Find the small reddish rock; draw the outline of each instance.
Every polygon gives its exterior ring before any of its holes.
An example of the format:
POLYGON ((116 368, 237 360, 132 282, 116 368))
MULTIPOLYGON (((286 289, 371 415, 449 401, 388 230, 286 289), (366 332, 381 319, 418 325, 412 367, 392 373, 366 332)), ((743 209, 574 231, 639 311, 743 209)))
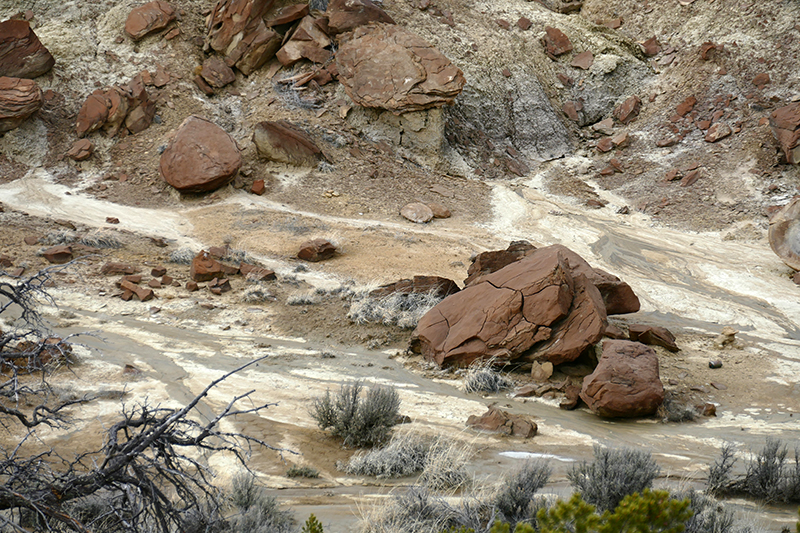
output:
POLYGON ((303 260, 311 262, 317 262, 328 259, 334 256, 337 250, 335 246, 331 242, 326 239, 317 238, 301 244, 297 257, 303 260))
POLYGON ((259 179, 254 181, 250 189, 251 194, 259 195, 263 195, 265 191, 265 183, 263 179, 259 179))
POLYGON ((161 288, 162 287, 162 283, 157 279, 152 279, 148 281, 148 286, 155 289, 157 288, 161 288))
POLYGON ((55 264, 63 264, 72 260, 73 256, 71 246, 59 245, 58 246, 54 246, 43 251, 42 254, 48 262, 55 264))
POLYGON ((75 161, 82 161, 87 159, 92 156, 95 147, 92 142, 87 139, 80 139, 75 142, 66 154, 67 156, 75 161))
POLYGON ((433 214, 434 218, 442 218, 442 219, 451 217, 451 213, 449 209, 443 205, 438 203, 428 203, 427 205, 431 210, 433 214))
POLYGON ((161 277, 165 275, 167 271, 166 267, 161 266, 159 267, 155 267, 151 269, 151 276, 156 277, 161 277))
POLYGON ((132 10, 127 19, 125 25, 125 32, 136 42, 148 34, 164 28, 172 21, 176 19, 177 15, 174 8, 169 4, 161 0, 155 0, 132 10))
POLYGON ((194 292, 198 290, 199 290, 199 288, 198 284, 194 281, 188 281, 185 286, 188 291, 190 292, 194 292))
POLYGON ((610 152, 613 148, 613 144, 610 137, 604 137, 597 142, 596 149, 600 152, 610 152))
POLYGON ((571 66, 585 70, 589 69, 593 63, 594 57, 591 51, 585 51, 576 55, 571 63, 571 66))
POLYGON ((762 89, 768 84, 770 83, 770 76, 766 73, 760 73, 753 78, 752 82, 757 88, 762 89))
POLYGON ((649 57, 653 57, 659 53, 661 49, 656 37, 654 36, 647 40, 641 44, 642 50, 645 56, 649 57))
POLYGON ((688 96, 682 103, 677 106, 677 114, 682 117, 686 116, 687 114, 691 112, 695 105, 697 101, 694 96, 688 96))
POLYGON ((532 26, 532 21, 526 17, 522 17, 517 21, 517 25, 521 30, 526 31, 532 26))
POLYGON ((224 272, 222 264, 211 257, 208 251, 201 250, 193 259, 190 269, 190 277, 195 281, 209 281, 215 278, 222 277, 224 272))
POLYGON ((212 87, 221 88, 235 81, 235 75, 232 69, 222 60, 216 56, 212 56, 204 61, 202 67, 200 74, 205 81, 212 87))
POLYGON ((510 30, 511 26, 510 22, 504 19, 499 19, 495 20, 496 24, 505 30, 510 30))
POLYGON ((101 270, 101 274, 108 275, 130 275, 135 273, 139 270, 131 264, 116 262, 107 262, 102 266, 101 270))
POLYGON ((712 125, 708 130, 705 136, 705 141, 710 143, 714 143, 731 135, 733 130, 727 124, 719 122, 712 125))
POLYGON ((28 245, 34 245, 38 244, 39 240, 39 237, 34 235, 29 235, 24 237, 23 241, 28 245))
POLYGON ((120 220, 116 217, 106 217, 106 223, 113 224, 119 224, 120 222, 120 220))
POLYGON ((638 96, 632 96, 627 99, 614 110, 613 115, 621 123, 626 124, 635 119, 639 112, 641 105, 641 101, 638 96))
POLYGON ((661 147, 670 147, 675 145, 679 143, 683 138, 679 135, 663 138, 656 141, 656 146, 661 147))
MULTIPOLYGON (((167 275, 163 275, 162 277, 161 275, 161 282, 163 286, 166 286, 173 285, 174 281, 172 277, 167 275)), ((179 283, 178 286, 180 285, 179 283)))
POLYGON ((409 220, 416 223, 425 223, 429 222, 434 218, 434 214, 430 207, 419 202, 414 202, 406 205, 400 210, 400 215, 409 220))
POLYGON ((686 173, 680 182, 680 187, 688 187, 692 185, 699 179, 700 175, 700 170, 693 170, 686 173))
POLYGON ((580 118, 578 114, 577 106, 575 102, 570 101, 565 103, 562 107, 562 109, 566 116, 571 120, 578 122, 580 118))
POLYGON ((662 346, 670 351, 675 352, 680 351, 676 343, 674 335, 668 329, 658 326, 653 326, 637 324, 633 324, 629 326, 629 335, 631 340, 641 342, 645 344, 662 346))
POLYGON ((572 44, 567 36, 559 29, 551 27, 545 27, 546 36, 542 38, 542 42, 545 47, 546 53, 553 56, 558 56, 573 50, 572 44))
POLYGON ((604 22, 603 25, 611 29, 615 30, 620 28, 623 22, 622 18, 616 18, 604 22))
POLYGON ((153 289, 141 287, 135 284, 128 281, 122 281, 120 285, 121 288, 134 294, 140 301, 144 302, 153 299, 155 295, 153 289))

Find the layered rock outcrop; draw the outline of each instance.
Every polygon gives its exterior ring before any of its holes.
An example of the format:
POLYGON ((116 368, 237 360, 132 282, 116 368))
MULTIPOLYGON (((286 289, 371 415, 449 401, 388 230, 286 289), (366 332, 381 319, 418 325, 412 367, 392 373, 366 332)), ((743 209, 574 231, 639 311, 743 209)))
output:
POLYGON ((43 105, 42 93, 38 85, 33 80, 9 77, 0 77, 0 134, 4 133, 18 127, 43 105))
POLYGON ((35 78, 48 72, 55 63, 54 57, 42 44, 31 28, 29 22, 22 20, 7 20, 0 23, 0 77, 27 78, 35 78))

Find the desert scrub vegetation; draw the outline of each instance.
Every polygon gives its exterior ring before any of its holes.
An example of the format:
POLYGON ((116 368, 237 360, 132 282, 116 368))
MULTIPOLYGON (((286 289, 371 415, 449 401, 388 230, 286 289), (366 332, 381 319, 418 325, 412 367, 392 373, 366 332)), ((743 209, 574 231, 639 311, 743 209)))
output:
POLYGON ((303 478, 319 478, 319 471, 312 467, 305 465, 293 465, 287 470, 286 475, 287 477, 292 478, 302 477, 303 478))
POLYGON ((526 460, 520 468, 507 474, 504 480, 497 489, 492 499, 493 507, 496 511, 499 518, 509 523, 511 527, 515 527, 517 523, 524 521, 532 521, 539 509, 545 506, 545 501, 535 499, 536 493, 544 487, 549 479, 552 471, 546 462, 534 460, 526 460))
POLYGON ((314 305, 321 302, 321 297, 313 290, 311 291, 294 293, 288 296, 286 303, 287 305, 292 306, 314 305))
POLYGON ((282 509, 275 498, 269 494, 263 486, 258 485, 255 476, 248 471, 237 475, 232 479, 229 498, 235 509, 234 513, 228 518, 226 526, 222 531, 227 531, 241 533, 289 533, 295 531, 295 520, 292 512, 282 509))
POLYGON ((412 432, 394 435, 389 443, 383 448, 355 453, 347 463, 336 465, 342 470, 350 475, 373 476, 380 479, 411 476, 419 473, 417 483, 431 490, 457 489, 469 483, 470 478, 466 466, 472 454, 469 445, 453 440, 439 437, 427 438, 412 432))
POLYGON ((413 329, 424 315, 442 300, 435 292, 402 294, 397 292, 383 297, 373 297, 369 295, 369 290, 365 290, 353 295, 347 317, 352 321, 358 324, 376 323, 408 329, 413 329))
POLYGON ((378 385, 371 387, 362 398, 364 387, 362 380, 349 384, 342 384, 339 391, 333 396, 329 389, 324 396, 314 399, 309 413, 322 430, 330 430, 331 434, 342 439, 344 446, 366 447, 382 443, 388 440, 392 427, 398 423, 399 415, 400 397, 394 388, 378 385))
POLYGON ((595 445, 594 450, 594 459, 593 463, 582 462, 566 474, 571 484, 586 502, 595 506, 602 511, 615 509, 626 496, 635 493, 640 493, 645 489, 650 487, 660 470, 649 452, 627 448, 606 448, 595 445))
POLYGON ((726 444, 721 448, 720 455, 710 469, 707 487, 708 493, 716 496, 733 495, 745 495, 767 503, 800 503, 800 447, 795 447, 793 460, 789 460, 787 447, 781 440, 767 437, 764 447, 753 455, 747 464, 744 475, 732 477, 732 472, 736 459, 733 444, 726 444))
POLYGON ((498 392, 512 388, 514 384, 513 381, 493 368, 496 362, 493 358, 489 360, 476 360, 467 368, 463 379, 463 384, 465 392, 498 392))

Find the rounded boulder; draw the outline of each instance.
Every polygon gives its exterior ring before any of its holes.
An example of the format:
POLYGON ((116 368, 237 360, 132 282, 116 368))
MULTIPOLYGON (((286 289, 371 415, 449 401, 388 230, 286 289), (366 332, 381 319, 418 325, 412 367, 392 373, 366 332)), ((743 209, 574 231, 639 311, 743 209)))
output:
POLYGON ((160 171, 166 182, 181 192, 206 192, 216 190, 233 180, 242 164, 242 156, 234 139, 220 127, 205 119, 195 116, 189 116, 179 127, 174 137, 161 156, 160 171))

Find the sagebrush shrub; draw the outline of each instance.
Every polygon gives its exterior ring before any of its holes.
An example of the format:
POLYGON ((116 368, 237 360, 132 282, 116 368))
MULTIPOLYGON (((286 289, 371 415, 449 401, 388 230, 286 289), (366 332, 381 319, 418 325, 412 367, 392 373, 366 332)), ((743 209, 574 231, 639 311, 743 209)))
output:
POLYGON ((548 464, 542 461, 528 460, 517 470, 510 473, 503 481, 493 499, 493 504, 500 518, 508 522, 513 526, 518 522, 530 519, 532 515, 532 506, 534 495, 546 485, 552 471, 548 464))
POLYGON ((310 414, 322 430, 330 429, 332 434, 343 439, 343 446, 371 446, 387 440, 392 426, 397 424, 399 413, 400 399, 396 389, 384 386, 375 386, 369 389, 365 398, 361 399, 364 384, 360 381, 350 384, 343 384, 335 398, 328 390, 323 397, 314 399, 310 414))
POLYGON ((649 452, 626 448, 614 449, 594 446, 594 460, 591 464, 583 462, 568 472, 567 476, 572 485, 587 503, 597 506, 601 510, 614 510, 626 496, 635 493, 640 493, 645 489, 650 487, 660 470, 649 452))

